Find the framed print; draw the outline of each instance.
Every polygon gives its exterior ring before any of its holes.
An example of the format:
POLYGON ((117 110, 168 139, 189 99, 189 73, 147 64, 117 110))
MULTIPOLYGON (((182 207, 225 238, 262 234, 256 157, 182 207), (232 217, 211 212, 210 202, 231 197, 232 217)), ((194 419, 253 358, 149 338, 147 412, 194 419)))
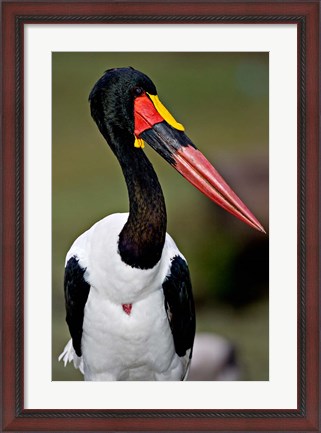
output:
MULTIPOLYGON (((318 431, 320 412, 319 385, 319 188, 319 2, 183 2, 55 2, 2 1, 3 48, 2 53, 2 299, 2 431, 318 431), (150 83, 147 99, 181 136, 186 132, 199 149, 212 161, 257 217, 241 212, 241 218, 260 229, 262 223, 267 234, 260 233, 215 208, 148 148, 140 149, 145 131, 137 133, 137 141, 131 148, 131 168, 138 153, 152 160, 166 199, 168 229, 187 258, 192 276, 197 322, 194 351, 189 380, 157 380, 118 376, 98 381, 83 375, 69 363, 66 368, 58 358, 70 336, 65 320, 63 279, 66 253, 78 235, 109 213, 128 212, 128 195, 116 160, 96 126, 105 134, 93 102, 102 74, 118 74, 120 68, 131 76, 143 72, 155 83, 158 93, 150 83), (204 360, 210 360, 210 374, 206 375, 204 360), (157 94, 175 118, 158 102, 157 94), (215 340, 215 348, 212 362, 209 353, 215 340)), ((134 303, 121 300, 123 318, 130 317, 134 303)), ((118 254, 134 267, 131 257, 119 247, 118 254)), ((127 177, 123 157, 111 146, 127 177)), ((168 321, 172 324, 172 311, 166 303, 168 321)), ((66 292, 67 318, 70 298, 72 292, 66 292)), ((149 267, 139 260, 139 270, 149 267)), ((66 348, 65 359, 74 355, 66 348)), ((181 171, 186 178, 190 165, 181 171)), ((202 189, 208 191, 209 177, 202 189)), ((239 213, 233 203, 231 213, 239 213)), ((172 157, 164 156, 173 166, 172 157)), ((144 176, 144 189, 149 180, 144 176)))

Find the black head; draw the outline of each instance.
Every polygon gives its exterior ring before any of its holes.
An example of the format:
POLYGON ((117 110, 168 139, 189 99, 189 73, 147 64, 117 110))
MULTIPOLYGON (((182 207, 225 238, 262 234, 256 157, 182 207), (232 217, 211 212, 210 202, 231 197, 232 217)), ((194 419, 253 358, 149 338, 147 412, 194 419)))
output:
POLYGON ((89 96, 91 115, 97 124, 99 129, 111 146, 112 144, 110 138, 111 135, 130 135, 133 141, 134 125, 134 99, 144 91, 153 95, 157 94, 156 88, 152 81, 144 74, 131 67, 126 68, 116 68, 107 70, 94 86, 89 96))

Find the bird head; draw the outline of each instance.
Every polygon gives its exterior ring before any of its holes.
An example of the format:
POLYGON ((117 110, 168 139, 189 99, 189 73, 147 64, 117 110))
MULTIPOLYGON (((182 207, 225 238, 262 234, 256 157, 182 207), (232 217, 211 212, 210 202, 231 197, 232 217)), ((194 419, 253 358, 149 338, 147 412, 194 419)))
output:
MULTIPOLYGON (((103 135, 110 133, 116 131, 125 134, 130 134, 134 143, 134 100, 144 92, 155 95, 157 94, 156 88, 152 81, 144 74, 130 67, 128 68, 116 68, 107 70, 94 86, 89 96, 91 114, 103 135)), ((113 140, 109 140, 111 146, 113 140)), ((122 143, 127 144, 127 141, 122 143)))
POLYGON ((156 88, 151 79, 141 72, 130 67, 110 69, 97 81, 90 94, 89 98, 92 116, 102 134, 118 157, 128 151, 141 152, 145 141, 193 185, 213 201, 241 220, 260 231, 265 232, 261 224, 229 186, 212 165, 196 147, 184 132, 184 126, 175 119, 160 101, 156 88))

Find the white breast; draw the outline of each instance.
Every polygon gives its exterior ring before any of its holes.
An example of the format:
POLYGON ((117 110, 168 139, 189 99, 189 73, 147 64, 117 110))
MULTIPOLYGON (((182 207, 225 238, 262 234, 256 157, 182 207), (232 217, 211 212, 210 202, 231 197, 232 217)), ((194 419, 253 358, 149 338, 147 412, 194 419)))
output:
POLYGON ((128 213, 110 215, 97 223, 75 241, 67 255, 66 261, 73 256, 78 256, 80 266, 86 269, 84 276, 91 287, 85 310, 83 327, 82 346, 85 380, 179 380, 184 373, 186 360, 176 355, 171 332, 165 310, 162 284, 170 270, 171 260, 175 255, 181 255, 172 238, 167 234, 161 259, 154 268, 146 270, 133 268, 122 261, 118 251, 118 237, 128 217, 128 213), (121 304, 133 304, 130 316, 124 312, 121 304))
POLYGON ((118 238, 121 231, 128 218, 128 213, 114 214, 107 217, 98 222, 76 240, 69 251, 66 258, 66 263, 74 254, 78 257, 80 266, 86 270, 85 279, 91 284, 92 288, 116 303, 130 303, 144 298, 147 294, 160 289, 160 285, 164 280, 169 271, 171 258, 176 255, 181 255, 172 238, 167 234, 164 248, 161 259, 152 269, 144 270, 133 268, 122 261, 118 251, 118 238))
POLYGON ((163 375, 168 380, 177 369, 179 376, 183 374, 180 362, 175 353, 172 337, 164 307, 162 291, 156 291, 132 305, 131 315, 126 315, 121 306, 107 300, 98 299, 95 292, 91 292, 86 306, 82 344, 84 363, 85 380, 154 380, 163 375))

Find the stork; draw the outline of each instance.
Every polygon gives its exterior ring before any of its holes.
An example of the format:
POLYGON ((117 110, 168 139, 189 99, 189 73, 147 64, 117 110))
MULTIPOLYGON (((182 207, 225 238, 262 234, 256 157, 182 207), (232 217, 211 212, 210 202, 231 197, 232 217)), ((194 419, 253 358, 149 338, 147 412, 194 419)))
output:
POLYGON ((143 149, 146 142, 192 184, 212 200, 247 224, 263 232, 263 227, 232 190, 209 162, 185 134, 183 125, 177 122, 160 101, 154 83, 144 74, 130 67, 107 70, 94 86, 89 97, 91 114, 98 127, 120 164, 127 185, 129 200, 129 213, 118 213, 105 217, 76 239, 66 255, 64 285, 66 319, 71 337, 60 357, 65 363, 72 362, 84 375, 85 381, 148 380, 186 380, 192 356, 195 331, 195 312, 191 282, 187 262, 166 230, 167 218, 163 193, 155 172, 143 149))

